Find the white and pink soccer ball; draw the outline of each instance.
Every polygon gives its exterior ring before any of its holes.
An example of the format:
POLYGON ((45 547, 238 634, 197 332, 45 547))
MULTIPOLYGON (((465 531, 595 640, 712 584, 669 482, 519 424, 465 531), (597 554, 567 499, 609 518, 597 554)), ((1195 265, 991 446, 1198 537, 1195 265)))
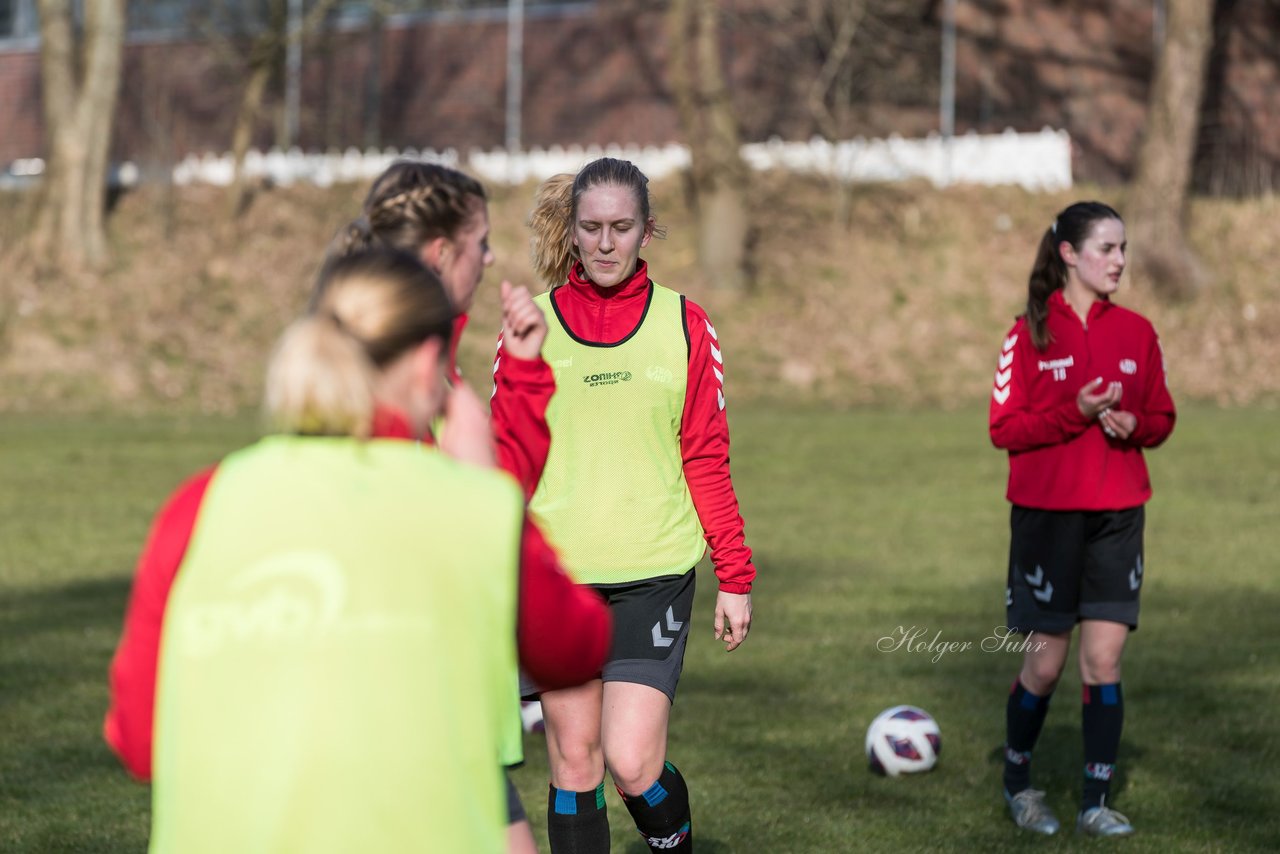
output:
POLYGON ((940 729, 936 721, 925 711, 915 706, 898 705, 881 712, 870 724, 866 737, 866 750, 871 769, 877 773, 891 776, 928 771, 934 767, 941 751, 940 729))

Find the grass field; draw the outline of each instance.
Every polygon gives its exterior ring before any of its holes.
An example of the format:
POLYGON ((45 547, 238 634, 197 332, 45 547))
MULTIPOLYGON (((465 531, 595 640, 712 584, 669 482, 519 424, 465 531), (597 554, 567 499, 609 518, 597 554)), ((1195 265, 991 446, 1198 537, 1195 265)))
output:
MULTIPOLYGON (((699 852, 1016 851, 1106 847, 1064 834, 1053 840, 1019 837, 998 799, 1004 696, 1019 656, 978 648, 1002 624, 1007 507, 1003 500, 1004 458, 988 446, 983 413, 788 412, 763 409, 733 412, 735 477, 760 571, 753 633, 744 648, 727 657, 711 639, 712 575, 702 569, 696 621, 673 719, 671 756, 691 783, 699 852), (865 727, 878 710, 897 703, 920 704, 940 721, 945 749, 937 770, 919 778, 881 779, 867 772, 861 749, 865 727), (942 642, 971 642, 974 648, 947 653, 877 650, 877 639, 915 628, 942 642)), ((1280 848, 1280 774, 1275 709, 1280 693, 1280 452, 1275 411, 1190 409, 1169 444, 1149 457, 1158 495, 1149 507, 1143 618, 1125 661, 1126 729, 1113 801, 1139 828, 1136 838, 1111 844, 1128 851, 1273 851, 1280 848)), ((0 420, 0 852, 144 851, 148 824, 148 791, 128 779, 99 739, 107 664, 118 635, 131 569, 152 512, 180 478, 255 435, 253 420, 60 420, 25 417, 0 420)), ((1064 819, 1073 815, 1080 774, 1078 678, 1067 674, 1036 753, 1037 780, 1064 819)), ((535 735, 528 742, 529 763, 514 775, 542 840, 546 765, 535 735)), ((615 852, 641 854, 625 810, 610 789, 615 852)))

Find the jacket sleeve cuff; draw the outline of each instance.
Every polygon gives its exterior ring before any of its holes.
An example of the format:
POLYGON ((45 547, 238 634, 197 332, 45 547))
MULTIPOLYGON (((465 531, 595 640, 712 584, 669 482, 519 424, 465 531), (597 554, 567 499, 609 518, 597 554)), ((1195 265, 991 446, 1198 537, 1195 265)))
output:
POLYGON ((719 585, 719 591, 734 594, 750 594, 753 582, 725 582, 721 581, 719 585))
POLYGON ((1074 399, 1063 405, 1063 410, 1064 420, 1069 424, 1082 430, 1088 427, 1091 421, 1082 414, 1076 401, 1074 399))
POLYGON ((535 359, 523 359, 509 354, 504 349, 502 356, 502 371, 500 375, 509 381, 515 383, 547 382, 553 380, 550 367, 545 360, 540 357, 535 359))

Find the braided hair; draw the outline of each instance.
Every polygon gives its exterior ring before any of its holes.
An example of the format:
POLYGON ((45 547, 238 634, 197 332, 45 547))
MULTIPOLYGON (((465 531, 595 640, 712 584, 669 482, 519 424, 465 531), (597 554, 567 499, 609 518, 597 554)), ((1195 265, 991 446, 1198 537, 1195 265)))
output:
POLYGON ((356 252, 377 248, 397 250, 417 254, 423 245, 438 237, 453 238, 464 225, 478 203, 486 200, 485 190, 477 180, 457 170, 442 165, 417 161, 401 160, 393 163, 374 181, 363 203, 361 215, 342 229, 331 245, 328 256, 330 260, 356 252))

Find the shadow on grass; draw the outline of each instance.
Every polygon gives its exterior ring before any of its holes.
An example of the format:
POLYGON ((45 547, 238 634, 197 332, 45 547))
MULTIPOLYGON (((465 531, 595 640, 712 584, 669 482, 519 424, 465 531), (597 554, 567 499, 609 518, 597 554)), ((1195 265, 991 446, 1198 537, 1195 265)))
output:
POLYGON ((149 790, 129 779, 100 737, 107 700, 107 666, 119 635, 130 582, 124 578, 78 582, 6 596, 0 606, 0 683, 0 730, 5 733, 6 748, 0 755, 0 850, 32 852, 142 850, 146 844, 149 790))

